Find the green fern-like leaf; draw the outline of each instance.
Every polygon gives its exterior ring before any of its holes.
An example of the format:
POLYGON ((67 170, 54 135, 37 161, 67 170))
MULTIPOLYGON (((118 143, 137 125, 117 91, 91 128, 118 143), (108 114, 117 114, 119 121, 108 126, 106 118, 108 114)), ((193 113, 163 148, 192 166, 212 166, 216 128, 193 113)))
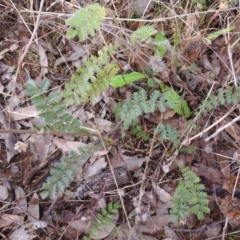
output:
POLYGON ((27 87, 26 91, 27 95, 31 96, 32 103, 35 105, 36 109, 40 112, 38 116, 44 119, 46 124, 45 129, 48 130, 64 132, 81 132, 82 130, 80 122, 76 119, 71 116, 70 114, 66 113, 66 107, 63 101, 61 101, 61 94, 57 92, 52 92, 47 97, 46 92, 50 84, 48 79, 44 79, 39 88, 34 80, 30 80, 26 83, 27 87))
POLYGON ((115 51, 118 45, 109 45, 108 47, 104 47, 102 50, 98 51, 98 57, 92 55, 89 60, 85 59, 83 61, 84 66, 77 69, 78 75, 73 75, 71 81, 65 85, 65 91, 62 92, 62 96, 63 96, 67 105, 74 104, 72 103, 79 104, 82 102, 85 102, 89 100, 92 102, 100 93, 109 88, 112 78, 118 73, 119 69, 118 65, 110 62, 111 56, 115 51))
POLYGON ((210 209, 208 208, 208 204, 209 202, 207 198, 207 193, 203 192, 204 186, 200 183, 200 179, 192 170, 187 167, 183 165, 179 166, 183 176, 183 180, 179 182, 179 184, 176 190, 172 200, 172 207, 171 211, 170 211, 173 217, 174 221, 178 222, 179 221, 184 219, 185 218, 185 214, 189 211, 192 213, 197 214, 198 219, 200 220, 204 219, 204 215, 205 213, 209 213, 210 209))
POLYGON ((91 4, 93 5, 89 5, 85 8, 80 9, 79 11, 75 13, 72 17, 66 20, 66 24, 72 27, 72 29, 68 30, 67 34, 67 38, 71 39, 77 36, 79 37, 80 41, 85 41, 89 35, 94 36, 96 31, 100 31, 100 26, 103 20, 106 15, 105 9, 98 4, 91 4))
POLYGON ((146 98, 148 98, 145 90, 141 89, 140 92, 135 92, 133 95, 132 99, 129 99, 125 101, 120 110, 119 114, 120 118, 123 122, 123 126, 122 127, 124 131, 128 129, 133 122, 140 116, 144 113, 153 113, 155 110, 157 106, 160 95, 161 95, 159 91, 155 90, 151 95, 149 100, 146 98))
POLYGON ((120 205, 117 201, 116 203, 109 202, 107 207, 106 209, 104 208, 99 211, 101 212, 97 214, 96 217, 97 220, 92 221, 91 224, 91 225, 88 230, 90 234, 90 238, 97 238, 94 236, 97 236, 98 232, 104 231, 103 230, 104 228, 102 227, 110 225, 116 214, 118 214, 120 205))
POLYGON ((202 102, 198 108, 198 112, 197 110, 196 115, 198 117, 200 117, 208 112, 212 111, 215 108, 219 106, 224 106, 228 105, 237 104, 240 102, 240 88, 238 88, 234 90, 230 87, 229 87, 225 90, 225 94, 223 90, 224 89, 219 89, 216 96, 212 95, 210 95, 208 99, 202 102))
POLYGON ((179 146, 180 142, 179 137, 179 135, 176 129, 171 126, 172 125, 166 124, 167 125, 160 124, 155 130, 155 134, 160 134, 160 139, 163 140, 169 140, 173 143, 173 147, 175 148, 179 146))
POLYGON ((82 165, 95 151, 99 150, 102 146, 100 145, 95 145, 91 143, 83 147, 78 148, 78 152, 75 151, 71 151, 68 155, 63 157, 61 162, 60 163, 56 163, 50 172, 50 176, 48 177, 46 182, 43 185, 43 192, 40 194, 43 199, 49 196, 52 200, 53 199, 59 194, 63 193, 65 190, 75 178, 77 171, 82 165))
POLYGON ((148 43, 152 42, 151 41, 151 37, 155 34, 157 33, 157 32, 154 27, 150 26, 143 26, 139 28, 134 32, 133 33, 131 37, 131 43, 134 45, 136 42, 137 41, 148 43))

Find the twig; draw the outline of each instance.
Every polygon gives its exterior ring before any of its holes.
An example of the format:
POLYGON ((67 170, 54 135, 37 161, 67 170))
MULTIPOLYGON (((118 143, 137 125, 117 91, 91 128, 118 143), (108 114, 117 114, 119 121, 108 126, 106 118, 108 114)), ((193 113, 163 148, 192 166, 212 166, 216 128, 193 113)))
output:
POLYGON ((230 126, 239 120, 240 120, 240 116, 237 117, 236 116, 233 120, 222 127, 220 128, 214 133, 204 140, 206 141, 206 142, 213 138, 217 135, 222 131, 230 126))
POLYGON ((227 113, 214 123, 210 126, 194 136, 188 139, 185 139, 182 144, 185 145, 189 145, 191 141, 198 137, 204 135, 202 134, 208 131, 213 128, 213 127, 219 123, 231 113, 234 107, 232 107, 227 113))
MULTIPOLYGON (((18 62, 18 66, 16 72, 15 78, 13 82, 12 91, 12 97, 14 96, 15 92, 17 77, 20 71, 21 66, 22 62, 28 51, 30 47, 37 32, 40 22, 41 14, 44 3, 44 0, 41 0, 40 6, 38 11, 38 15, 36 21, 34 29, 31 35, 31 37, 23 53, 18 62)), ((22 18, 21 14, 20 17, 22 18)))
POLYGON ((37 134, 48 135, 65 136, 72 136, 76 137, 83 136, 95 136, 99 137, 100 133, 96 130, 87 128, 81 128, 82 132, 67 132, 49 131, 51 130, 43 131, 39 131, 31 129, 26 130, 16 129, 0 129, 0 134, 37 134))
POLYGON ((52 202, 50 206, 46 212, 45 212, 43 217, 42 220, 45 221, 47 220, 51 212, 61 196, 61 194, 58 194, 52 202))

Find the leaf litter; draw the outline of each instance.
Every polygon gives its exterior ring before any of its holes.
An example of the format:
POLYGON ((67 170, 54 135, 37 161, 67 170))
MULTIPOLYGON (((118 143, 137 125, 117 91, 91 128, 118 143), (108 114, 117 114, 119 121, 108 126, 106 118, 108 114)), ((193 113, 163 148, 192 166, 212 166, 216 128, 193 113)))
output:
POLYGON ((109 18, 103 27, 102 35, 89 40, 85 45, 66 39, 61 17, 74 11, 79 7, 76 0, 70 3, 58 1, 53 2, 47 1, 43 9, 48 15, 41 14, 41 23, 36 36, 20 68, 20 73, 15 84, 15 73, 21 54, 21 48, 29 42, 32 32, 32 19, 36 20, 36 15, 23 10, 34 8, 25 0, 19 7, 16 0, 11 3, 1 2, 0 9, 1 28, 0 62, 1 130, 9 130, 9 134, 0 133, 1 144, 0 155, 1 183, 0 181, 1 206, 0 231, 8 239, 45 239, 51 233, 51 239, 82 239, 83 235, 87 235, 89 226, 99 211, 100 202, 113 202, 123 200, 124 207, 108 226, 98 233, 94 239, 132 239, 136 238, 149 239, 206 239, 228 234, 232 236, 239 226, 239 213, 240 205, 238 185, 239 153, 239 125, 236 121, 222 131, 206 144, 204 140, 216 131, 231 122, 238 113, 239 109, 235 109, 210 131, 206 132, 189 144, 193 147, 191 151, 184 145, 176 151, 167 138, 153 142, 153 129, 161 122, 170 124, 186 139, 200 133, 223 117, 229 111, 227 107, 216 108, 194 123, 194 112, 200 103, 211 93, 216 93, 218 89, 232 84, 232 78, 238 84, 239 72, 239 44, 238 25, 239 19, 226 2, 222 2, 214 14, 210 11, 213 7, 206 2, 184 6, 179 2, 174 5, 149 1, 138 1, 133 4, 121 0, 116 2, 117 9, 106 3, 112 16, 123 18, 142 16, 143 20, 156 19, 155 11, 159 11, 157 17, 156 26, 161 37, 154 40, 158 43, 149 48, 137 42, 135 49, 124 40, 125 47, 115 55, 123 70, 123 74, 118 76, 117 90, 112 88, 98 96, 93 105, 69 106, 69 112, 84 123, 85 127, 93 127, 99 130, 104 137, 109 136, 114 140, 122 140, 122 144, 116 141, 84 162, 79 172, 79 176, 63 196, 56 201, 48 199, 43 203, 38 192, 53 166, 60 161, 60 154, 53 154, 57 149, 64 154, 97 139, 93 136, 73 137, 34 136, 35 141, 30 140, 30 134, 17 133, 16 130, 25 130, 40 124, 37 112, 24 93, 25 83, 29 78, 34 79, 40 84, 45 77, 51 79, 51 89, 62 86, 82 63, 82 56, 93 54, 103 46, 103 40, 108 43, 119 40, 119 28, 123 35, 138 29, 139 25, 122 22, 117 26, 109 18), (163 113, 155 112, 139 118, 138 125, 150 135, 150 140, 144 140, 138 135, 134 136, 127 132, 127 142, 122 138, 118 120, 113 111, 117 104, 127 98, 131 97, 133 92, 142 88, 149 90, 151 86, 159 89, 159 82, 170 88, 169 97, 176 108, 168 109, 163 113), (181 177, 177 165, 178 160, 182 161, 200 177, 210 200, 210 213, 205 215, 204 222, 199 221, 193 214, 187 214, 185 223, 173 224, 172 217, 169 213, 172 198, 181 177), (90 201, 83 202, 75 199, 75 192, 79 185, 79 177, 88 178, 111 170, 109 163, 116 168, 125 166, 130 175, 131 180, 113 191, 101 191, 94 197, 89 196, 90 201), (231 17, 229 25, 219 19, 216 13, 223 13, 228 10, 231 17), (229 217, 229 226, 226 233, 221 219, 229 217), (47 222, 43 217, 44 213, 54 209, 56 215, 49 214, 47 222), (147 66, 154 72, 154 79, 145 71, 147 66), (202 15, 199 9, 206 11, 206 17, 202 15), (124 74, 129 84, 124 86, 124 74), (160 46, 165 46, 164 55, 160 46), (52 234, 53 222, 56 231, 52 234), (125 225, 127 217, 130 225, 125 225), (16 5, 21 12, 16 12, 16 5), (183 99, 182 104, 175 104, 183 99), (186 118, 180 115, 183 111, 186 118), (191 129, 187 128, 191 122, 191 129))

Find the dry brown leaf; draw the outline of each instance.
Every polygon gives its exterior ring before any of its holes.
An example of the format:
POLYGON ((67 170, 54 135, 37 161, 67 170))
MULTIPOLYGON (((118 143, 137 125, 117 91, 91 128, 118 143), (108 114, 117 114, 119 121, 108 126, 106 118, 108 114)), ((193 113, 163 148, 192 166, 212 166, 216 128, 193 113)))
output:
POLYGON ((89 178, 89 177, 99 173, 99 172, 107 166, 107 163, 104 157, 100 157, 102 158, 98 158, 93 164, 88 167, 86 172, 84 173, 84 177, 85 179, 89 178))
POLYGON ((72 44, 73 53, 68 57, 69 56, 62 56, 55 61, 54 67, 56 67, 63 63, 74 61, 78 60, 81 57, 86 53, 86 50, 82 47, 78 45, 72 44))
POLYGON ((197 166, 196 171, 198 176, 203 176, 205 177, 210 181, 214 183, 219 183, 220 185, 223 181, 223 177, 222 174, 219 170, 214 168, 208 167, 202 164, 197 164, 197 166))
POLYGON ((150 0, 134 0, 133 3, 133 9, 136 14, 141 15, 148 12, 152 10, 154 6, 154 1, 150 0))
POLYGON ((219 161, 220 168, 223 175, 225 179, 228 179, 230 176, 231 169, 230 168, 230 164, 227 159, 224 161, 219 161))
POLYGON ((195 32, 196 27, 198 24, 198 15, 196 14, 191 14, 187 15, 187 18, 185 23, 187 28, 185 32, 185 37, 187 37, 191 36, 191 35, 193 31, 195 32))
POLYGON ((8 190, 7 186, 0 185, 0 200, 5 201, 8 197, 9 193, 8 195, 8 190))
POLYGON ((68 152, 72 150, 77 152, 79 147, 83 147, 87 145, 81 142, 68 141, 64 139, 60 138, 53 138, 52 140, 56 145, 56 146, 64 152, 68 152))
POLYGON ((16 43, 12 43, 14 44, 11 44, 9 48, 6 48, 0 51, 0 60, 3 59, 5 53, 9 52, 10 50, 11 52, 15 50, 20 46, 16 43))
POLYGON ((50 142, 50 136, 37 135, 33 135, 31 139, 30 146, 32 153, 34 153, 36 157, 40 159, 41 160, 46 159, 48 154, 50 142))
POLYGON ((28 210, 28 221, 33 222, 37 221, 38 220, 40 216, 39 207, 39 198, 37 194, 35 193, 34 193, 29 203, 28 210))
POLYGON ((165 235, 167 238, 168 239, 172 239, 173 240, 178 238, 177 234, 175 233, 173 229, 172 229, 167 226, 165 226, 164 229, 165 235))
POLYGON ((153 216, 149 217, 149 218, 146 224, 146 229, 144 229, 145 234, 146 233, 150 233, 151 234, 160 230, 161 230, 171 222, 172 222, 172 216, 170 215, 164 215, 162 216, 153 216))
POLYGON ((24 217, 25 216, 13 215, 7 214, 3 214, 0 219, 0 228, 6 228, 11 226, 9 225, 23 225, 24 217))
POLYGON ((213 238, 217 237, 222 229, 221 223, 217 224, 216 224, 212 226, 208 227, 205 228, 205 233, 206 237, 210 239, 213 238))
POLYGON ((155 188, 156 195, 157 194, 160 201, 164 203, 165 203, 165 204, 170 202, 172 198, 170 194, 163 189, 158 186, 155 188))
POLYGON ((31 235, 29 230, 26 230, 24 226, 21 227, 13 232, 9 237, 9 240, 31 240, 33 239, 37 237, 35 235, 31 235))
MULTIPOLYGON (((14 155, 18 153, 14 148, 17 141, 17 139, 14 134, 10 134, 11 133, 7 134, 0 134, 0 139, 4 139, 6 148, 7 150, 7 161, 9 162, 11 160, 14 155)), ((5 129, 9 129, 9 122, 6 117, 3 111, 0 111, 0 121, 5 129)))
POLYGON ((141 167, 143 163, 147 161, 147 157, 143 158, 132 157, 124 155, 122 155, 123 163, 122 162, 118 162, 115 167, 121 166, 125 165, 129 171, 132 171, 137 169, 141 167))
POLYGON ((16 204, 13 209, 12 213, 13 215, 17 214, 21 214, 25 215, 27 211, 27 201, 26 199, 24 190, 21 187, 17 186, 14 189, 14 191, 16 200, 16 204))
POLYGON ((96 118, 96 121, 98 126, 102 133, 102 131, 103 131, 107 133, 111 131, 113 123, 107 120, 100 118, 96 118))
POLYGON ((66 231, 65 236, 67 238, 71 239, 75 239, 80 236, 78 235, 84 234, 88 234, 88 232, 87 230, 90 226, 91 222, 87 219, 83 219, 79 220, 75 220, 71 221, 66 231))
MULTIPOLYGON (((41 68, 41 70, 40 75, 36 78, 40 80, 45 77, 45 76, 48 72, 48 59, 45 51, 43 47, 39 44, 38 45, 38 50, 39 60, 41 68)), ((38 80, 37 81, 38 83, 38 80)))
MULTIPOLYGON (((229 135, 238 142, 240 143, 240 128, 238 124, 237 123, 233 123, 233 124, 230 125, 232 126, 227 127, 226 130, 229 135)), ((233 120, 231 119, 233 118, 227 117, 221 121, 220 127, 224 126, 233 120)))

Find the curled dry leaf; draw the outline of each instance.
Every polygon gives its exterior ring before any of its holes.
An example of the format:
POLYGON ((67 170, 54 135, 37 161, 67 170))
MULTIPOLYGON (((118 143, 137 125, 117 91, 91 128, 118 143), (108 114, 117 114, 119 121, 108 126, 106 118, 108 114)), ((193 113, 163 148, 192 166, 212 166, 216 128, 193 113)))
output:
POLYGON ((29 144, 19 141, 15 144, 15 147, 13 148, 19 152, 26 152, 28 145, 29 144))

